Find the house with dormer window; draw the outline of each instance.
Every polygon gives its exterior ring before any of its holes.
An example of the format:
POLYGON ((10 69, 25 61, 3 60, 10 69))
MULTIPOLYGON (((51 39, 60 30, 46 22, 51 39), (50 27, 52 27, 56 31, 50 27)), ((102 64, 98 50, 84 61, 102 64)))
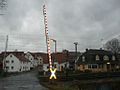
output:
MULTIPOLYGON (((4 60, 3 61, 3 67, 4 71, 9 72, 18 72, 29 71, 30 69, 30 62, 25 56, 24 52, 16 51, 12 51, 14 52, 6 52, 6 55, 4 60)), ((2 52, 2 57, 4 54, 4 52, 2 52)))
POLYGON ((86 51, 80 55, 80 56, 77 62, 76 61, 77 69, 78 70, 82 71, 89 70, 90 70, 94 72, 100 72, 113 71, 119 69, 120 69, 120 61, 117 54, 113 54, 112 52, 100 49, 86 49, 86 51))

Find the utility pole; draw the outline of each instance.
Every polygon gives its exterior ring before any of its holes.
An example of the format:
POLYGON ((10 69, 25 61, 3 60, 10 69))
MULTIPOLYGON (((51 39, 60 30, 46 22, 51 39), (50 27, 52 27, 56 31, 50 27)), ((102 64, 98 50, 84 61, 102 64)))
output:
POLYGON ((104 41, 103 37, 100 41, 101 41, 101 45, 100 49, 104 49, 103 39, 104 41))
POLYGON ((78 42, 74 42, 75 46, 75 50, 76 56, 77 58, 77 48, 78 42))
POLYGON ((54 40, 55 44, 55 54, 57 51, 57 44, 56 40, 54 40))
POLYGON ((74 42, 75 48, 75 58, 76 56, 74 63, 74 67, 73 67, 75 71, 75 65, 77 57, 77 50, 78 42, 74 42))
POLYGON ((47 47, 47 51, 49 59, 49 64, 50 68, 52 68, 52 64, 51 55, 51 49, 50 45, 51 47, 50 43, 50 39, 48 35, 48 27, 47 18, 46 11, 46 7, 47 6, 43 5, 43 12, 44 18, 45 30, 46 43, 47 47))
POLYGON ((56 54, 57 50, 56 41, 55 39, 51 39, 51 41, 55 43, 55 50, 54 55, 55 53, 53 61, 53 67, 55 68, 54 62, 56 61, 54 61, 56 58, 56 54))
POLYGON ((55 44, 55 54, 57 51, 57 43, 55 39, 51 39, 55 44))
POLYGON ((8 34, 6 37, 5 48, 3 60, 3 70, 4 68, 6 72, 6 68, 5 59, 8 46, 8 34))
POLYGON ((54 79, 57 79, 55 74, 56 70, 57 69, 53 67, 51 53, 51 47, 50 42, 51 38, 50 40, 48 33, 48 26, 47 17, 46 13, 47 15, 46 11, 46 7, 47 6, 43 5, 43 13, 44 17, 45 31, 46 43, 48 56, 49 60, 49 68, 51 72, 51 75, 49 79, 52 80, 53 80, 54 83, 54 79))

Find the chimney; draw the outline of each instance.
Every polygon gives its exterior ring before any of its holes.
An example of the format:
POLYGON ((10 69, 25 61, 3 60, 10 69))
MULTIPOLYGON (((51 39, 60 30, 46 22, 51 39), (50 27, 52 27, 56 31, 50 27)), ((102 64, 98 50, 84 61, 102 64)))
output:
POLYGON ((102 48, 99 49, 102 50, 102 48))
POLYGON ((88 48, 86 48, 86 53, 88 50, 88 48))

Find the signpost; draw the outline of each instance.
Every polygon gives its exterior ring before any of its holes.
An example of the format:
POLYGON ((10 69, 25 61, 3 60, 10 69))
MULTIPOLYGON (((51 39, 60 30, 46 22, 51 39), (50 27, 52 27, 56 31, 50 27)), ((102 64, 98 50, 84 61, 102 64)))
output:
POLYGON ((57 69, 53 67, 52 63, 53 65, 52 61, 51 56, 51 48, 50 41, 51 41, 48 34, 48 26, 47 21, 46 8, 44 4, 43 6, 43 10, 44 20, 45 28, 45 32, 46 40, 47 50, 49 61, 49 66, 51 67, 49 67, 51 74, 50 78, 48 79, 52 80, 50 79, 54 80, 52 79, 57 79, 55 73, 57 69))

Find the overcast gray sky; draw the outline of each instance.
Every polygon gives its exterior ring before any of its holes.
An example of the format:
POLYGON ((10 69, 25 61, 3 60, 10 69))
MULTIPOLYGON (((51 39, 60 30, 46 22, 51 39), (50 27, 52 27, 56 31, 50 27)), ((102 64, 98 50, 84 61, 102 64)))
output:
MULTIPOLYGON (((78 42, 79 43, 78 47, 79 51, 83 51, 87 48, 100 48, 104 42, 105 43, 108 39, 109 40, 115 37, 119 38, 120 32, 120 0, 7 0, 7 9, 3 12, 5 12, 5 15, 0 16, 0 51, 3 51, 5 47, 5 41, 6 35, 10 35, 9 36, 8 50, 15 50, 15 49, 27 51, 45 51, 46 53, 46 47, 44 29, 43 8, 43 4, 46 4, 47 9, 48 25, 49 33, 50 37, 57 40, 57 45, 58 51, 62 51, 63 49, 74 50, 74 42, 78 42), (103 39, 103 41, 100 40, 103 39)), ((52 51, 54 51, 54 43, 52 43, 52 51)))

